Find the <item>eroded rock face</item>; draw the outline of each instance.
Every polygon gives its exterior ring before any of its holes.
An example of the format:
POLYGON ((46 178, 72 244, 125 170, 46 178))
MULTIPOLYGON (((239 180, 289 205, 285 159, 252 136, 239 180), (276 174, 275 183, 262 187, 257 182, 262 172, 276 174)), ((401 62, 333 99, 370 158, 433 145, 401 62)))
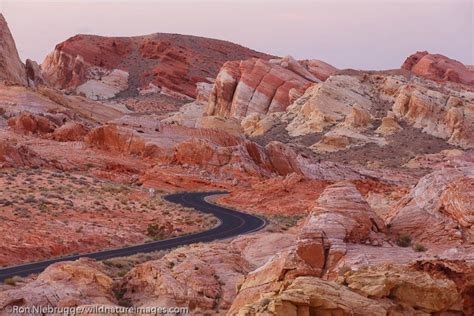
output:
POLYGON ((259 113, 263 114, 282 111, 291 103, 290 92, 293 89, 302 93, 311 83, 319 80, 309 72, 296 61, 292 59, 288 62, 282 61, 269 62, 261 59, 248 59, 250 60, 228 62, 222 67, 216 79, 213 91, 210 97, 207 109, 207 115, 214 115, 228 118, 232 117, 240 120, 249 114, 254 113, 259 113), (285 64, 288 68, 284 68, 285 64))
POLYGON ((467 102, 458 96, 446 94, 421 87, 414 87, 406 86, 401 89, 397 97, 393 106, 393 111, 396 116, 405 120, 415 127, 420 128, 426 133, 447 140, 449 143, 458 145, 464 148, 472 148, 474 145, 474 104, 472 100, 467 102))
POLYGON ((19 57, 14 40, 11 34, 6 21, 0 12, 0 80, 5 81, 16 84, 23 85, 27 85, 26 77, 25 68, 19 57))
POLYGON ((71 121, 66 123, 58 128, 55 129, 53 133, 53 139, 64 142, 67 141, 83 141, 84 137, 88 132, 87 128, 83 125, 79 123, 71 121))
POLYGON ((29 134, 45 134, 53 132, 56 126, 47 118, 43 116, 30 113, 24 112, 19 115, 8 120, 8 126, 13 130, 18 133, 29 134))
POLYGON ((321 84, 316 84, 306 90, 305 94, 290 106, 283 119, 290 122, 286 128, 290 136, 296 137, 313 133, 325 133, 323 139, 312 147, 317 152, 330 152, 373 143, 383 147, 388 143, 385 138, 404 130, 401 126, 403 121, 425 133, 443 139, 450 144, 472 149, 474 136, 474 97, 471 92, 462 90, 455 86, 447 87, 418 78, 410 79, 398 75, 388 74, 375 74, 364 73, 356 75, 343 74, 333 76, 321 84), (377 137, 369 132, 371 127, 376 127, 377 137))
POLYGON ((260 298, 250 303, 240 305, 234 304, 231 309, 229 315, 302 315, 323 314, 352 315, 356 314, 373 315, 389 315, 393 314, 414 315, 420 312, 431 313, 452 313, 469 314, 472 310, 471 300, 468 293, 456 284, 457 276, 438 274, 431 267, 437 266, 442 267, 454 274, 458 273, 468 279, 467 283, 472 284, 472 267, 454 263, 435 262, 429 263, 422 263, 414 269, 406 266, 396 266, 383 265, 346 273, 339 282, 329 281, 314 277, 306 276, 297 277, 289 285, 283 284, 272 291, 262 292, 260 298), (467 270, 460 272, 461 266, 467 270), (422 265, 428 271, 423 271, 422 265))
POLYGON ((447 278, 436 278, 424 271, 411 271, 399 266, 380 266, 354 272, 348 272, 344 277, 347 284, 350 289, 368 297, 377 298, 391 297, 394 302, 401 304, 405 304, 417 309, 421 309, 427 312, 441 312, 452 308, 457 309, 462 299, 455 282, 447 278))
POLYGON ((263 234, 258 235, 241 237, 230 244, 220 243, 195 245, 178 249, 159 260, 148 262, 138 266, 128 273, 124 281, 125 297, 131 300, 134 306, 188 306, 195 313, 228 309, 232 303, 237 291, 235 286, 244 275, 264 262, 273 255, 275 251, 279 251, 288 245, 287 240, 291 241, 293 236, 282 234, 263 234), (262 245, 259 252, 255 252, 253 248, 258 245, 262 245))
POLYGON ((91 130, 85 137, 85 142, 92 146, 105 150, 126 153, 138 155, 142 155, 145 151, 145 143, 135 130, 122 128, 116 125, 106 125, 91 130))
POLYGON ((434 172, 422 178, 411 192, 406 196, 391 210, 388 219, 394 233, 400 235, 408 235, 415 241, 425 244, 444 245, 457 245, 465 243, 472 244, 474 240, 473 222, 474 198, 473 194, 474 176, 472 165, 456 168, 448 168, 434 172))
POLYGON ((338 72, 337 68, 327 63, 320 60, 317 60, 314 59, 310 60, 303 60, 299 61, 307 70, 320 80, 323 81, 327 80, 330 76, 334 75, 338 72))
POLYGON ((38 166, 44 165, 45 161, 35 152, 28 147, 24 145, 20 145, 14 140, 4 136, 0 134, 0 167, 11 167, 15 168, 19 167, 38 166))
POLYGON ((45 78, 54 86, 61 89, 75 90, 80 86, 79 90, 88 95, 108 97, 121 91, 127 91, 133 95, 138 95, 139 90, 144 91, 150 88, 150 84, 154 86, 157 93, 178 94, 188 97, 196 98, 196 82, 210 82, 210 78, 214 78, 223 63, 229 60, 237 60, 255 57, 268 59, 272 57, 229 42, 191 36, 171 34, 159 34, 126 38, 93 36, 89 35, 77 35, 57 45, 54 51, 48 55, 42 65, 45 78))
POLYGON ((7 307, 11 305, 24 306, 47 306, 70 307, 91 304, 103 304, 114 305, 114 300, 112 290, 113 281, 104 271, 102 264, 86 258, 71 262, 67 262, 57 263, 50 266, 34 281, 18 289, 7 290, 0 293, 0 315, 7 315, 7 307))
POLYGON ((35 61, 28 59, 26 61, 25 67, 28 84, 29 87, 35 87, 39 85, 45 84, 45 81, 42 75, 42 72, 40 66, 35 61))
POLYGON ((363 123, 365 125, 369 124, 367 112, 373 107, 369 95, 371 87, 358 78, 351 76, 342 75, 331 77, 323 83, 312 86, 305 93, 303 97, 292 105, 289 111, 298 113, 289 125, 287 129, 290 135, 295 136, 303 135, 314 132, 320 132, 328 127, 344 121, 350 115, 355 116, 353 107, 357 108, 360 114, 357 119, 359 124, 363 123))
POLYGON ((409 70, 416 75, 432 80, 437 80, 448 81, 470 85, 474 85, 474 73, 471 72, 468 67, 458 61, 449 58, 439 54, 431 54, 426 51, 420 51, 408 57, 401 67, 403 69, 409 70))

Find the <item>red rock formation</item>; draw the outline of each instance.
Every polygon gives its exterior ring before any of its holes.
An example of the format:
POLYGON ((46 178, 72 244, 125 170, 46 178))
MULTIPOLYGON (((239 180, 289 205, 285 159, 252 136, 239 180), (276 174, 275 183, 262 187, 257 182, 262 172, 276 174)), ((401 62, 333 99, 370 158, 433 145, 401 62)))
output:
POLYGON ((54 264, 50 266, 34 281, 21 288, 2 292, 0 294, 0 314, 4 315, 2 311, 6 311, 7 306, 16 305, 21 301, 23 306, 50 306, 71 307, 88 304, 108 304, 113 305, 114 299, 112 292, 113 280, 105 273, 103 264, 94 261, 90 259, 85 258, 72 262, 63 262, 54 264))
POLYGON ((45 78, 58 88, 74 88, 95 76, 98 68, 107 70, 120 69, 130 74, 129 83, 133 93, 139 93, 136 89, 147 87, 150 83, 196 98, 196 82, 205 82, 216 76, 223 63, 229 60, 238 60, 252 57, 265 58, 271 58, 269 56, 232 43, 223 41, 192 36, 156 33, 152 35, 126 38, 93 36, 89 35, 77 35, 57 45, 55 49, 45 60, 42 65, 45 78))
POLYGON ((139 136, 137 132, 131 129, 121 128, 115 125, 106 125, 91 130, 85 137, 85 142, 94 147, 109 151, 138 155, 142 155, 145 151, 145 141, 139 136))
POLYGON ((11 139, 5 138, 0 135, 0 167, 12 167, 14 168, 18 167, 39 166, 44 165, 45 161, 36 153, 25 145, 20 145, 11 139))
POLYGON ((474 232, 472 228, 474 221, 474 197, 473 193, 474 177, 472 165, 459 168, 446 168, 423 177, 412 191, 399 202, 391 211, 388 218, 392 233, 400 236, 404 235, 409 236, 413 242, 430 245, 449 245, 453 246, 465 243, 474 243, 474 232))
POLYGON ((336 74, 339 69, 329 64, 319 60, 302 60, 300 61, 299 61, 307 70, 320 80, 325 81, 328 77, 333 75, 336 74))
POLYGON ((71 122, 66 123, 58 128, 55 129, 53 133, 53 139, 64 142, 67 141, 82 141, 87 133, 88 132, 86 128, 81 124, 76 122, 71 122))
POLYGON ((26 78, 25 68, 19 57, 14 40, 11 34, 6 21, 0 12, 0 82, 2 80, 16 84, 27 85, 26 78))
POLYGON ((458 61, 449 58, 439 54, 431 54, 426 51, 421 51, 409 56, 401 67, 403 69, 409 70, 416 75, 432 80, 450 81, 470 85, 474 85, 474 73, 471 72, 468 67, 458 61))
POLYGON ((228 62, 222 67, 216 79, 206 112, 211 115, 241 119, 251 113, 269 113, 283 111, 287 108, 290 103, 290 91, 295 90, 302 94, 311 83, 318 80, 303 67, 295 61, 291 63, 280 60, 281 64, 274 62, 270 62, 260 59, 248 59, 250 60, 228 62))
POLYGON ((53 123, 47 118, 43 116, 39 115, 32 114, 27 112, 23 112, 18 116, 8 119, 8 126, 13 130, 18 133, 31 134, 45 134, 53 132, 55 127, 53 123))

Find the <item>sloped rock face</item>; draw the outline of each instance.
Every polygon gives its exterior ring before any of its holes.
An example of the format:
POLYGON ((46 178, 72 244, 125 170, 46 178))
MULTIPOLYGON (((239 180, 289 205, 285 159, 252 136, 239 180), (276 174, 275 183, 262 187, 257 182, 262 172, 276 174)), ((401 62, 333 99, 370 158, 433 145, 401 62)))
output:
POLYGON ((396 116, 405 120, 415 127, 420 128, 427 133, 446 140, 450 143, 458 145, 464 148, 472 148, 474 144, 474 104, 472 100, 467 102, 461 98, 455 95, 448 95, 422 87, 414 88, 408 86, 401 88, 393 106, 393 111, 396 116))
POLYGON ((23 85, 27 85, 25 67, 21 61, 19 57, 17 49, 13 38, 11 34, 6 21, 0 12, 0 80, 5 81, 16 84, 23 85))
POLYGON ((15 168, 17 167, 40 166, 46 164, 44 160, 36 153, 28 147, 24 145, 19 145, 16 141, 4 136, 0 134, 0 167, 11 167, 15 168))
POLYGON ((292 59, 288 61, 279 60, 271 62, 260 59, 248 59, 250 60, 228 62, 222 67, 216 79, 213 91, 210 97, 206 115, 213 115, 228 118, 232 117, 240 120, 249 114, 254 113, 259 113, 263 114, 275 112, 284 111, 293 100, 290 98, 290 91, 295 90, 301 95, 310 84, 319 80, 309 72, 296 61, 292 59))
POLYGON ((472 228, 473 223, 474 197, 473 193, 474 177, 472 165, 459 168, 448 168, 434 172, 422 178, 413 190, 398 203, 391 211, 388 218, 393 233, 400 235, 408 235, 415 241, 426 244, 447 245, 474 244, 474 232, 472 228))
POLYGON ((104 271, 102 264, 89 259, 82 259, 72 262, 65 262, 53 264, 49 267, 34 281, 18 289, 7 290, 0 293, 0 315, 8 315, 8 306, 47 306, 70 307, 88 304, 109 304, 113 305, 114 300, 112 292, 113 281, 104 271))
POLYGON ((348 272, 344 277, 349 288, 367 297, 378 298, 391 297, 393 301, 400 304, 404 304, 429 312, 440 312, 454 307, 463 300, 454 281, 446 278, 436 278, 424 271, 411 271, 400 266, 379 266, 355 272, 348 272))
POLYGON ((86 135, 85 142, 92 146, 105 150, 118 152, 138 155, 142 155, 145 151, 145 141, 139 136, 137 132, 131 129, 120 128, 118 125, 105 125, 105 126, 99 127, 92 130, 86 135))
MULTIPOLYGON (((302 98, 293 104, 289 111, 297 114, 289 124, 287 129, 292 136, 303 135, 314 132, 321 132, 326 128, 342 122, 357 109, 358 113, 364 113, 363 116, 367 117, 367 113, 372 106, 369 94, 372 88, 357 77, 343 75, 331 77, 323 83, 310 87, 302 98)), ((368 124, 368 118, 364 118, 361 123, 368 124)))
POLYGON ((319 60, 301 60, 300 63, 301 64, 312 74, 317 78, 322 81, 323 81, 327 80, 330 76, 334 75, 340 70, 335 67, 329 64, 319 60))
POLYGON ((416 75, 432 80, 444 81, 448 81, 470 85, 474 85, 474 74, 465 65, 460 62, 439 54, 431 54, 426 51, 418 52, 408 57, 401 67, 403 69, 409 70, 416 75))
POLYGON ((166 89, 173 93, 182 94, 191 98, 196 98, 196 82, 209 82, 209 78, 215 77, 222 64, 229 60, 237 60, 255 57, 268 59, 272 57, 229 42, 191 36, 158 33, 152 35, 126 38, 93 36, 89 35, 77 35, 57 45, 55 49, 45 60, 42 65, 45 78, 57 88, 74 90, 78 87, 85 84, 80 90, 90 91, 92 85, 96 91, 100 87, 110 92, 109 86, 117 88, 117 84, 110 85, 110 81, 117 81, 109 76, 120 71, 129 74, 126 79, 127 87, 120 83, 118 91, 114 91, 114 95, 121 91, 127 91, 133 95, 138 95, 138 89, 146 89, 151 83, 159 90, 166 89))

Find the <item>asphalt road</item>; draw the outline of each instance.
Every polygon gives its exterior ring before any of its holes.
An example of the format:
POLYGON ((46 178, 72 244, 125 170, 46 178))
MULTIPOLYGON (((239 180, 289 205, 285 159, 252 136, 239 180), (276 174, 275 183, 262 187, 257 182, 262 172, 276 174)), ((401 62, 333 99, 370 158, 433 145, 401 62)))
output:
POLYGON ((165 196, 165 200, 182 205, 186 207, 191 207, 204 213, 212 214, 220 220, 220 224, 210 230, 165 240, 151 242, 144 244, 84 254, 67 256, 58 258, 0 269, 0 281, 4 281, 7 278, 15 276, 26 276, 33 273, 37 273, 41 272, 50 265, 57 262, 64 261, 76 260, 82 257, 87 257, 99 260, 132 255, 139 253, 144 253, 167 249, 199 242, 207 242, 215 240, 228 238, 258 230, 264 227, 266 223, 263 219, 249 214, 230 209, 206 202, 204 198, 212 195, 226 193, 224 192, 217 191, 213 192, 191 192, 174 194, 165 196))

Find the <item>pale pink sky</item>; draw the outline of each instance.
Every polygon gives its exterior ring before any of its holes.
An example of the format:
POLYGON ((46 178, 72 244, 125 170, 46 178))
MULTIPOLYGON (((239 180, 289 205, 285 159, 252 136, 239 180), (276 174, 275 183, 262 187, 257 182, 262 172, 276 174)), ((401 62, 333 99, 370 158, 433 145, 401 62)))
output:
POLYGON ((474 0, 371 0, 267 1, 263 0, 217 1, 176 0, 172 1, 148 0, 122 1, 104 0, 0 0, 0 9, 7 19, 22 58, 31 58, 41 62, 56 44, 78 33, 121 36, 141 35, 157 32, 189 34, 228 40, 261 51, 278 55, 291 55, 299 59, 308 58, 320 59, 342 68, 377 69, 398 68, 408 55, 418 50, 440 53, 468 64, 474 64, 474 43, 473 39, 474 21, 474 0))

